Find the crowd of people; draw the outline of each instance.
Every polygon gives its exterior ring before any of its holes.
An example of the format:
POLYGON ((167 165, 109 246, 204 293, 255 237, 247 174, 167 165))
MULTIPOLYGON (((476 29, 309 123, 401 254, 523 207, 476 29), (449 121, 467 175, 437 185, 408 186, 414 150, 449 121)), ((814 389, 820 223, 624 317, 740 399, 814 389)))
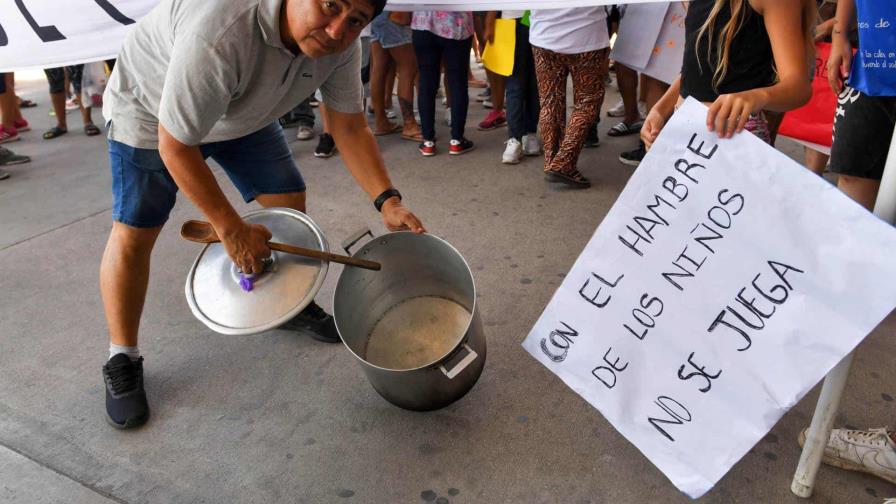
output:
MULTIPOLYGON (((602 114, 619 119, 605 134, 632 137, 632 145, 618 161, 638 166, 680 103, 690 96, 708 105, 707 128, 726 138, 747 130, 773 146, 782 115, 807 103, 812 95, 816 40, 828 39, 834 44, 826 74, 839 99, 831 157, 807 150, 807 165, 820 175, 827 166, 838 175, 838 187, 870 210, 877 194, 887 149, 868 149, 864 136, 871 131, 891 132, 896 124, 896 92, 856 73, 851 49, 858 47, 856 9, 870 9, 870 0, 711 0, 497 12, 421 11, 411 13, 384 11, 385 0, 332 0, 311 6, 285 0, 232 1, 190 10, 183 0, 165 0, 169 5, 144 18, 127 38, 103 99, 114 185, 113 227, 102 263, 101 286, 110 334, 110 359, 103 368, 109 422, 125 429, 144 423, 150 412, 142 384, 143 359, 137 346, 137 329, 147 286, 150 253, 180 188, 217 229, 231 258, 248 274, 261 269, 270 233, 242 222, 224 197, 203 159, 211 157, 224 167, 246 201, 305 210, 305 184, 285 143, 284 127, 302 141, 313 140, 317 106, 323 127, 314 155, 326 159, 337 151, 390 228, 424 232, 423 224, 405 207, 388 177, 374 137, 395 134, 415 144, 420 156, 435 157, 446 144, 448 155, 461 156, 476 147, 465 135, 471 103, 482 102, 480 131, 506 129, 501 163, 514 164, 540 156, 546 182, 584 189, 592 183, 577 169, 581 149, 600 145, 597 126, 602 114), (513 24, 512 70, 506 75, 486 66, 487 82, 474 79, 472 65, 502 37, 513 24), (614 72, 622 101, 604 108, 605 87, 614 72), (451 135, 440 140, 435 132, 440 108, 451 135), (238 152, 254 158, 248 170, 238 152), (567 89, 570 78, 573 92, 570 109, 567 89)), ((880 429, 869 431, 834 430, 825 457, 827 462, 869 472, 896 482, 896 433, 880 429), (872 449, 882 454, 872 460, 861 454, 872 449)), ((74 92, 87 136, 99 134, 79 86, 78 66, 46 71, 57 124, 42 136, 50 140, 66 133, 66 93, 74 92)), ((0 143, 13 141, 30 128, 19 109, 34 105, 15 96, 13 74, 0 78, 0 143)), ((323 341, 339 341, 330 316, 314 303, 287 326, 310 332, 323 341)), ((30 161, 0 147, 0 167, 30 161)))

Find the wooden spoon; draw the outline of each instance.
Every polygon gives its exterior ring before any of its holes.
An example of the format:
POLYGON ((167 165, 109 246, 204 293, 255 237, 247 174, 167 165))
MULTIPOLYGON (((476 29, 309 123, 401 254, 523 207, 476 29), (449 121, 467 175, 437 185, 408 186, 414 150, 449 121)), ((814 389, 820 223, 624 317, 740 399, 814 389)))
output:
MULTIPOLYGON (((381 263, 321 251, 297 246, 273 242, 268 242, 269 249, 306 257, 344 264, 377 271, 381 270, 381 263)), ((200 243, 212 243, 221 242, 211 224, 203 221, 189 220, 182 225, 181 236, 187 240, 200 243)))

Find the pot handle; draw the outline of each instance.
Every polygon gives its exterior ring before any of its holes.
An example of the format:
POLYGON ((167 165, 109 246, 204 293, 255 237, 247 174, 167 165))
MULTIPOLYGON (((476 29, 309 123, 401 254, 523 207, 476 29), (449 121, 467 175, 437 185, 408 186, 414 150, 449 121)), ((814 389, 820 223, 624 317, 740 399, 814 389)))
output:
POLYGON ((355 245, 366 235, 370 235, 371 240, 374 236, 369 228, 362 228, 353 233, 341 243, 343 249, 348 255, 352 255, 351 248, 355 245))
POLYGON ((453 379, 474 361, 479 355, 468 345, 465 342, 463 346, 468 353, 459 363, 449 370, 444 365, 440 365, 439 368, 449 379, 453 379))

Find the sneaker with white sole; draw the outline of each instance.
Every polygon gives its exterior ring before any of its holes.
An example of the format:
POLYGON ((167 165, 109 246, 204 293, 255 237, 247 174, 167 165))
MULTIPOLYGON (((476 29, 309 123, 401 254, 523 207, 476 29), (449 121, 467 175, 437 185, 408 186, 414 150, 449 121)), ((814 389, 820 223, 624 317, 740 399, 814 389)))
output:
POLYGON ((521 142, 515 138, 510 138, 505 143, 506 147, 502 156, 502 163, 507 164, 517 164, 521 161, 523 150, 521 142))
POLYGON ((531 133, 524 136, 523 141, 523 154, 526 156, 538 156, 542 154, 541 146, 538 137, 536 133, 531 133))
POLYGON ((624 104, 623 100, 620 99, 617 104, 608 110, 606 114, 609 117, 622 117, 625 115, 624 104))
MULTIPOLYGON (((864 430, 833 429, 824 451, 823 463, 848 470, 868 473, 890 482, 896 484, 896 445, 892 438, 893 432, 883 428, 864 430)), ((801 447, 805 444, 807 428, 800 433, 798 440, 801 447)))
POLYGON ((475 147, 474 143, 466 138, 460 139, 454 139, 450 140, 449 147, 449 155, 461 155, 466 153, 474 149, 475 147))
POLYGON ((31 158, 27 156, 19 155, 4 147, 0 147, 0 166, 4 166, 21 164, 30 162, 31 158))
POLYGON ((436 149, 435 142, 426 140, 418 145, 418 151, 425 157, 431 157, 436 155, 436 149))
POLYGON ((297 132, 297 140, 304 141, 310 140, 314 137, 314 133, 313 128, 306 125, 299 125, 297 132))

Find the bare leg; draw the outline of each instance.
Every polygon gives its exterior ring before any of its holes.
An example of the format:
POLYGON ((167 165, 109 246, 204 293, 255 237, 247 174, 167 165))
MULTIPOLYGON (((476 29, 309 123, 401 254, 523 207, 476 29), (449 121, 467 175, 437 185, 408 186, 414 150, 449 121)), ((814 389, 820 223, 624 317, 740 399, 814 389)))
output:
POLYGON ((50 95, 53 108, 57 122, 57 127, 63 130, 67 130, 66 107, 65 109, 66 96, 64 91, 59 93, 51 93, 50 95))
POLYGON ((327 115, 325 104, 321 102, 318 107, 319 109, 322 122, 323 126, 323 133, 328 134, 330 133, 329 125, 329 121, 327 115))
POLYGON ((391 109, 394 107, 393 96, 397 72, 397 66, 395 60, 390 58, 388 68, 386 75, 386 83, 384 97, 384 104, 387 109, 391 109))
POLYGON ((615 66, 618 86, 623 101, 625 113, 623 120, 626 124, 635 124, 640 118, 637 104, 638 100, 638 73, 634 70, 616 61, 615 66))
POLYGON ((380 42, 373 42, 371 45, 371 72, 370 81, 371 101, 375 116, 375 133, 385 133, 390 131, 395 125, 388 120, 385 111, 385 102, 386 86, 388 67, 392 59, 388 51, 382 48, 380 42))
POLYGON ((256 200, 263 208, 276 207, 283 207, 290 208, 306 213, 306 192, 298 192, 296 193, 272 194, 260 194, 256 196, 256 200))
POLYGON ((880 186, 880 181, 872 179, 857 177, 846 175, 839 175, 837 187, 844 193, 858 203, 870 211, 873 209, 880 186))
POLYGON ((814 173, 820 176, 823 175, 826 166, 830 156, 827 155, 806 147, 805 150, 805 165, 814 173))
POLYGON ((644 88, 647 110, 649 110, 656 104, 669 88, 669 85, 663 82, 648 76, 642 74, 642 83, 644 88))
POLYGON ((0 119, 3 127, 9 129, 14 127, 17 105, 17 100, 13 88, 10 88, 7 81, 7 89, 5 93, 0 94, 0 119))
POLYGON ((494 73, 488 70, 486 70, 488 80, 491 91, 491 100, 493 104, 493 110, 499 112, 503 111, 505 98, 505 77, 494 73))
POLYGON ((412 44, 406 44, 388 49, 397 66, 398 78, 398 99, 404 124, 403 135, 408 136, 421 136, 421 130, 416 121, 413 110, 414 96, 414 87, 418 74, 416 58, 412 44))
POLYGON ((100 287, 111 343, 126 346, 137 346, 139 325, 148 285, 151 252, 162 227, 150 228, 134 228, 118 222, 114 222, 102 260, 100 271, 100 287))

